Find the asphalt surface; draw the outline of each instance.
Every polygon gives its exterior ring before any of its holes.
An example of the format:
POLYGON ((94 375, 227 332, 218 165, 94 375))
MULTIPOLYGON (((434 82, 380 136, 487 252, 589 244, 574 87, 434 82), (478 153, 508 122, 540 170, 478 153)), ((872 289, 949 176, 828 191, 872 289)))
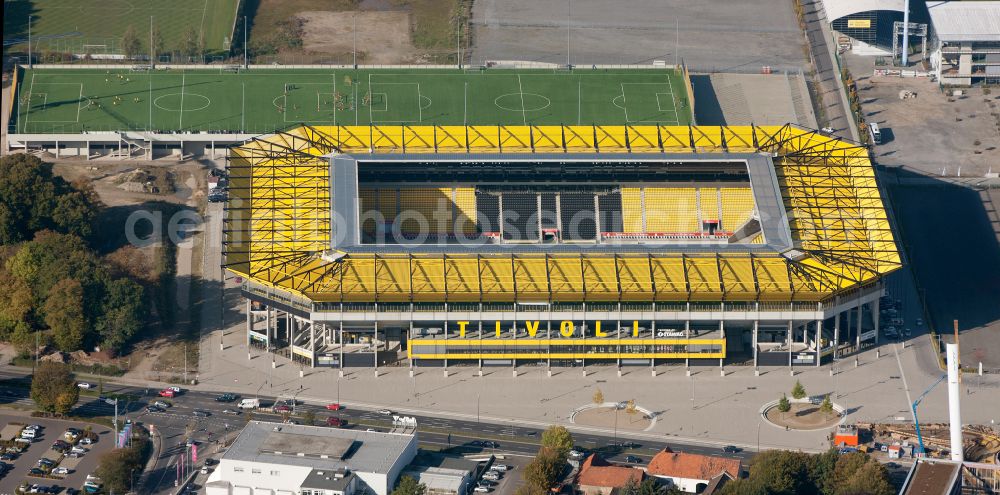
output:
MULTIPOLYGON (((104 383, 104 394, 122 394, 127 396, 119 405, 119 417, 122 422, 127 419, 140 422, 153 430, 159 439, 155 464, 140 480, 144 493, 165 493, 171 491, 178 476, 178 462, 188 448, 186 443, 191 438, 199 447, 199 461, 218 450, 221 436, 233 437, 247 420, 246 414, 235 415, 224 413, 225 409, 236 410, 236 402, 220 402, 215 399, 223 392, 185 391, 173 399, 162 399, 172 404, 166 411, 150 413, 145 410, 147 405, 161 399, 157 395, 160 390, 104 383), (194 410, 209 412, 207 417, 194 416, 194 410)), ((482 452, 514 457, 532 457, 537 452, 541 434, 540 429, 428 416, 414 416, 418 426, 420 446, 425 449, 444 450, 457 454, 472 454, 482 452), (497 447, 485 449, 472 443, 478 440, 488 440, 498 443, 497 447)), ((616 436, 579 433, 573 435, 577 446, 600 453, 609 460, 623 462, 624 455, 633 455, 645 462, 667 445, 674 451, 735 457, 746 460, 753 455, 751 450, 726 455, 716 447, 643 439, 629 439, 627 433, 616 436), (634 442, 633 446, 624 449, 615 445, 623 442, 634 442)), ((299 403, 295 407, 295 420, 301 421, 301 415, 308 411, 314 412, 316 424, 325 424, 326 418, 333 416, 347 420, 349 428, 393 429, 391 416, 372 411, 347 407, 339 411, 328 411, 325 404, 299 403)), ((0 369, 0 404, 13 402, 32 407, 27 388, 10 385, 26 375, 28 370, 0 369)), ((81 397, 81 403, 72 413, 79 416, 112 416, 114 407, 94 397, 81 397)), ((281 415, 271 413, 269 409, 277 398, 261 395, 262 409, 252 413, 253 419, 282 421, 281 415)))

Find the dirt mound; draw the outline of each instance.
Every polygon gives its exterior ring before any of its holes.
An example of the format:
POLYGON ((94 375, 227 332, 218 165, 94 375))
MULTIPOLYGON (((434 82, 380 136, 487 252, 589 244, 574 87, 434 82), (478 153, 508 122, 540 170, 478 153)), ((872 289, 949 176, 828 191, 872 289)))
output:
POLYGON ((306 11, 296 14, 303 24, 303 49, 312 52, 342 55, 350 55, 354 49, 355 36, 353 31, 356 20, 358 58, 369 64, 378 64, 401 63, 411 61, 416 56, 416 51, 410 39, 410 13, 401 11, 371 11, 351 12, 306 11))

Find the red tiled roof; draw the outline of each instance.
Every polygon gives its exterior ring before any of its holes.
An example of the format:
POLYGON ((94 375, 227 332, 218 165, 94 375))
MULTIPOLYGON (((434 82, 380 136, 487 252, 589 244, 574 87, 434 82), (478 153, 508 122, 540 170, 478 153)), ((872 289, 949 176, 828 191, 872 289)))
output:
POLYGON ((738 478, 741 468, 741 460, 695 454, 677 453, 664 449, 653 457, 647 468, 647 473, 651 475, 693 479, 710 480, 724 471, 734 478, 738 478))
POLYGON ((582 463, 577 479, 578 485, 605 487, 622 487, 627 483, 629 479, 635 479, 636 482, 641 482, 644 474, 641 470, 629 467, 610 465, 593 454, 582 463))

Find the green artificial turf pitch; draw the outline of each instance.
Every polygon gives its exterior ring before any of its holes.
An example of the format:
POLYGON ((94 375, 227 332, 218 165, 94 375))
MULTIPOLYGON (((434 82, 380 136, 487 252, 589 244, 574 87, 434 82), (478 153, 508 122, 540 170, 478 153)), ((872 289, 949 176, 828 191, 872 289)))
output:
MULTIPOLYGON (((145 54, 149 49, 149 31, 151 20, 162 34, 164 46, 168 51, 178 49, 187 30, 192 27, 203 36, 202 43, 207 53, 211 54, 229 49, 237 13, 237 0, 4 0, 4 39, 26 39, 28 32, 28 16, 31 15, 31 30, 34 52, 40 56, 46 52, 105 54, 122 54, 121 38, 130 25, 135 29, 145 54)), ((4 50, 26 51, 28 43, 20 43, 4 50)))
POLYGON ((401 69, 371 70, 293 70, 277 68, 235 72, 224 70, 158 70, 39 69, 20 72, 15 124, 19 133, 72 133, 85 131, 155 130, 266 133, 300 124, 327 125, 492 125, 574 125, 578 124, 683 125, 691 124, 691 110, 682 76, 671 69, 481 70, 401 69))

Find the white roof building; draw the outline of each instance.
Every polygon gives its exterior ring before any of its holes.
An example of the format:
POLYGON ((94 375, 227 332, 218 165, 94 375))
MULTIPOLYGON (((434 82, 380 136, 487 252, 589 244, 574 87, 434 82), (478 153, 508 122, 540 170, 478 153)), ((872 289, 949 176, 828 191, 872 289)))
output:
POLYGON ((941 85, 973 85, 981 83, 994 84, 1000 83, 1000 1, 935 1, 926 2, 931 21, 932 41, 933 52, 930 57, 931 64, 941 85))
POLYGON ((250 421, 224 455, 206 483, 206 494, 211 495, 351 495, 361 489, 378 495, 388 495, 404 468, 413 460, 417 452, 417 440, 414 434, 391 433, 250 421))

